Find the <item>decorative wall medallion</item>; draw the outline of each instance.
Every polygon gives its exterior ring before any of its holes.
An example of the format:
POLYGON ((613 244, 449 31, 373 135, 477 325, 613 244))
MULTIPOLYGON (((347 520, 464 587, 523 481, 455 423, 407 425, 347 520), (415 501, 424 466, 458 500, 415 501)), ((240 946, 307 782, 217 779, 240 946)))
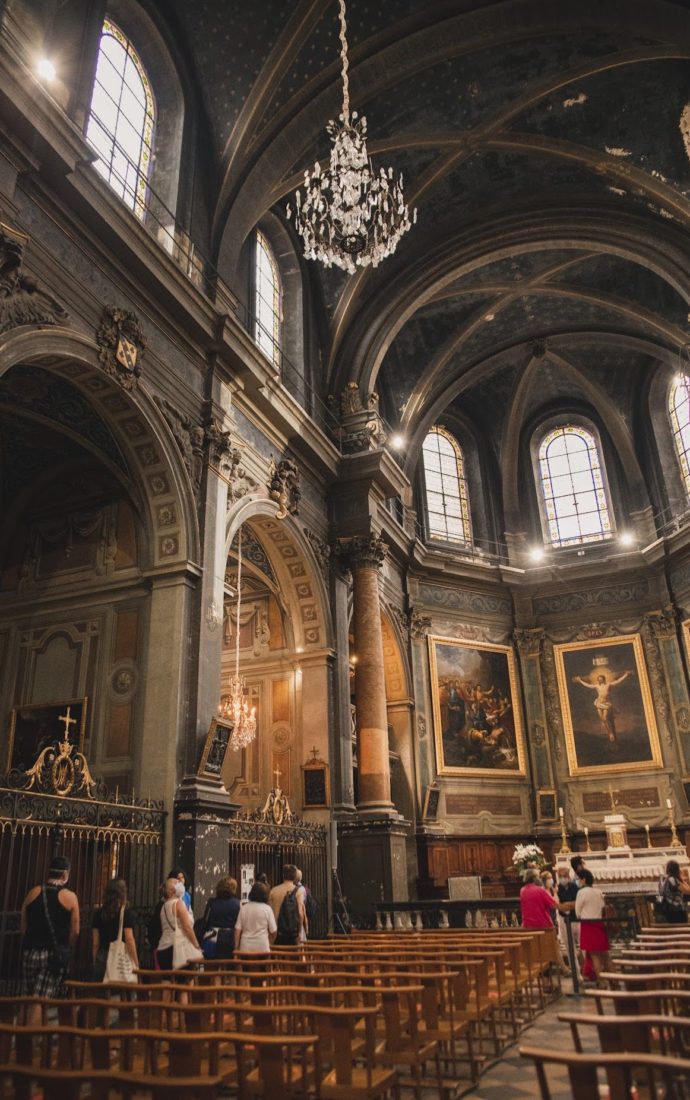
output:
POLYGON ((168 503, 159 506, 157 512, 158 526, 172 526, 176 524, 177 520, 175 507, 173 503, 168 503))
POLYGON ((54 298, 38 288, 34 280, 22 273, 23 252, 29 238, 0 222, 0 334, 22 325, 34 325, 38 326, 62 324, 67 320, 68 314, 54 298))
POLYGON ((147 344, 136 314, 131 311, 108 305, 104 309, 100 325, 96 333, 96 342, 99 348, 99 361, 108 374, 115 379, 128 391, 134 388, 141 373, 141 361, 147 344))
POLYGON ((288 728, 284 727, 279 727, 273 731, 272 740, 274 747, 278 749, 283 749, 290 744, 290 732, 288 728))
POLYGON ((109 684, 111 694, 118 703, 124 703, 129 701, 134 694, 136 690, 138 679, 136 668, 130 661, 117 663, 111 672, 109 684))
POLYGON ((176 535, 170 535, 159 538, 159 551, 161 556, 168 557, 175 555, 178 551, 179 547, 179 541, 176 535))

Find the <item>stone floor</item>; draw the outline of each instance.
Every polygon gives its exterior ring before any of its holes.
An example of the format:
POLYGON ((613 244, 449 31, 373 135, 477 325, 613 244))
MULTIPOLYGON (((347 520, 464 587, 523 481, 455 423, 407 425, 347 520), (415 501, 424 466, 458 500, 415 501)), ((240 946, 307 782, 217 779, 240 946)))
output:
MULTIPOLYGON (((538 1017, 533 1025, 523 1031, 518 1041, 507 1050, 501 1059, 485 1071, 476 1087, 463 1095, 463 1100, 519 1100, 539 1097, 539 1089, 533 1064, 519 1055, 519 1047, 523 1044, 540 1046, 555 1050, 574 1050, 569 1025, 557 1021, 557 1014, 565 1012, 594 1012, 594 1004, 590 998, 565 995, 538 1017)), ((556 1067, 549 1070, 548 1076, 553 1100, 572 1100, 565 1068, 556 1067)), ((597 1039, 582 1031, 583 1049, 594 1052, 600 1050, 597 1039)), ((569 983, 564 980, 564 994, 569 990, 569 983)))

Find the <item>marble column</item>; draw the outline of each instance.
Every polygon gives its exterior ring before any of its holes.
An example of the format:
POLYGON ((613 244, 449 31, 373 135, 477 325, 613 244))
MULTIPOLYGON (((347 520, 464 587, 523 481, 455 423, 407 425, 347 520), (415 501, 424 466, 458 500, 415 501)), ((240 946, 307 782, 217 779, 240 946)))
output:
POLYGON ((353 623, 356 660, 355 671, 355 699, 357 722, 358 785, 359 791, 357 809, 362 814, 388 815, 395 812, 391 797, 387 712, 379 592, 379 571, 387 551, 386 543, 378 536, 356 536, 349 541, 347 551, 353 582, 353 623))

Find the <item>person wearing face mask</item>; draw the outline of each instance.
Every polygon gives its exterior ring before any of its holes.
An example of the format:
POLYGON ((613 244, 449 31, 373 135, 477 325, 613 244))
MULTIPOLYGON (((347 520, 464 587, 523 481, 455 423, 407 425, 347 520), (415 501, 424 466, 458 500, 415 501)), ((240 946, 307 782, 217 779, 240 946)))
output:
POLYGON ((191 895, 188 888, 189 882, 185 871, 181 868, 174 868, 170 873, 168 878, 177 880, 178 884, 176 888, 177 893, 177 897, 183 900, 188 912, 192 912, 191 895))
POLYGON ((567 923, 570 923, 575 951, 575 965, 579 966, 581 959, 579 946, 580 930, 580 922, 575 919, 575 903, 579 886, 579 881, 576 874, 584 865, 582 858, 576 856, 571 859, 571 867, 566 864, 560 864, 557 868, 557 880, 556 890, 561 909, 559 913, 559 937, 567 949, 567 923))

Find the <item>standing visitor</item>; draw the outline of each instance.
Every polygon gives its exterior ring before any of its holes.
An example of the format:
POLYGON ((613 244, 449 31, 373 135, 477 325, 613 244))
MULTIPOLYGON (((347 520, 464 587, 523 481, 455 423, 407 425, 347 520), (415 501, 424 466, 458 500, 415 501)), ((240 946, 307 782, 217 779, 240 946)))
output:
POLYGON ((668 923, 687 923, 688 919, 685 896, 690 894, 690 886, 680 869, 679 863, 673 859, 666 863, 665 874, 661 877, 659 886, 660 904, 663 916, 668 923))
POLYGON ((539 870, 535 868, 526 870, 525 877, 525 883, 520 892, 521 923, 522 927, 554 931, 554 926, 552 914, 558 910, 558 902, 542 885, 539 870))
POLYGON ((240 908, 240 902, 236 896, 237 884, 235 879, 229 876, 221 879, 217 884, 215 897, 208 902, 204 918, 204 927, 201 939, 201 945, 205 957, 209 959, 216 958, 220 959, 233 957, 234 931, 240 908))
POLYGON ((570 925, 573 943, 574 959, 569 961, 577 968, 579 963, 579 939, 580 925, 575 920, 575 902, 578 890, 578 883, 576 879, 571 877, 570 869, 565 863, 557 867, 557 879, 556 895, 559 902, 558 925, 560 945, 567 958, 569 958, 568 939, 568 925, 570 925))
MULTIPOLYGON (((28 892, 22 904, 20 927, 23 938, 22 953, 22 995, 39 998, 53 998, 59 996, 69 968, 70 950, 78 938, 80 927, 79 903, 75 893, 66 888, 71 866, 68 858, 61 856, 52 857, 45 883, 34 887, 28 892)), ((37 1004, 27 1007, 25 1021, 27 1027, 41 1024, 41 1007, 37 1004)))
POLYGON ((304 906, 297 896, 300 886, 295 884, 297 869, 294 865, 288 864, 283 866, 283 882, 271 890, 268 900, 273 912, 276 921, 278 933, 276 943, 282 946, 295 945, 299 942, 300 932, 305 923, 304 906))
POLYGON ((185 871, 181 868, 174 868, 170 873, 168 877, 177 880, 179 885, 176 888, 178 897, 182 899, 189 913, 192 911, 191 895, 189 889, 189 880, 185 871))
POLYGON ((103 981, 105 974, 110 944, 119 938, 120 911, 124 908, 123 921, 123 938, 126 950, 132 962, 134 969, 138 968, 138 958, 133 929, 134 925, 131 911, 127 906, 127 885, 123 879, 112 879, 106 888, 102 907, 95 912, 92 919, 92 952, 93 966, 92 977, 94 981, 103 981))
POLYGON ((269 894, 267 886, 263 883, 255 882, 252 887, 247 901, 241 908, 235 924, 235 952, 243 954, 266 954, 270 952, 270 946, 276 940, 277 926, 273 908, 268 904, 269 894))
MULTIPOLYGON (((578 891, 575 906, 575 913, 581 923, 580 940, 580 947, 587 960, 591 962, 594 978, 597 982, 602 969, 609 969, 609 941, 603 919, 604 910, 606 905, 604 895, 599 889, 594 887, 594 875, 586 868, 581 866, 578 875, 581 884, 578 891)), ((583 970, 583 977, 587 977, 587 966, 583 970)))
POLYGON ((158 965, 161 970, 173 970, 173 957, 176 927, 180 927, 192 946, 200 949, 195 936, 191 917, 183 900, 177 894, 178 880, 171 877, 165 881, 165 897, 160 913, 161 934, 157 947, 157 955, 158 965))
POLYGON ((303 920, 300 927, 298 942, 302 943, 307 941, 309 928, 309 919, 307 911, 307 907, 309 895, 306 887, 302 881, 302 870, 296 867, 295 875, 296 898, 301 904, 302 908, 303 920))

